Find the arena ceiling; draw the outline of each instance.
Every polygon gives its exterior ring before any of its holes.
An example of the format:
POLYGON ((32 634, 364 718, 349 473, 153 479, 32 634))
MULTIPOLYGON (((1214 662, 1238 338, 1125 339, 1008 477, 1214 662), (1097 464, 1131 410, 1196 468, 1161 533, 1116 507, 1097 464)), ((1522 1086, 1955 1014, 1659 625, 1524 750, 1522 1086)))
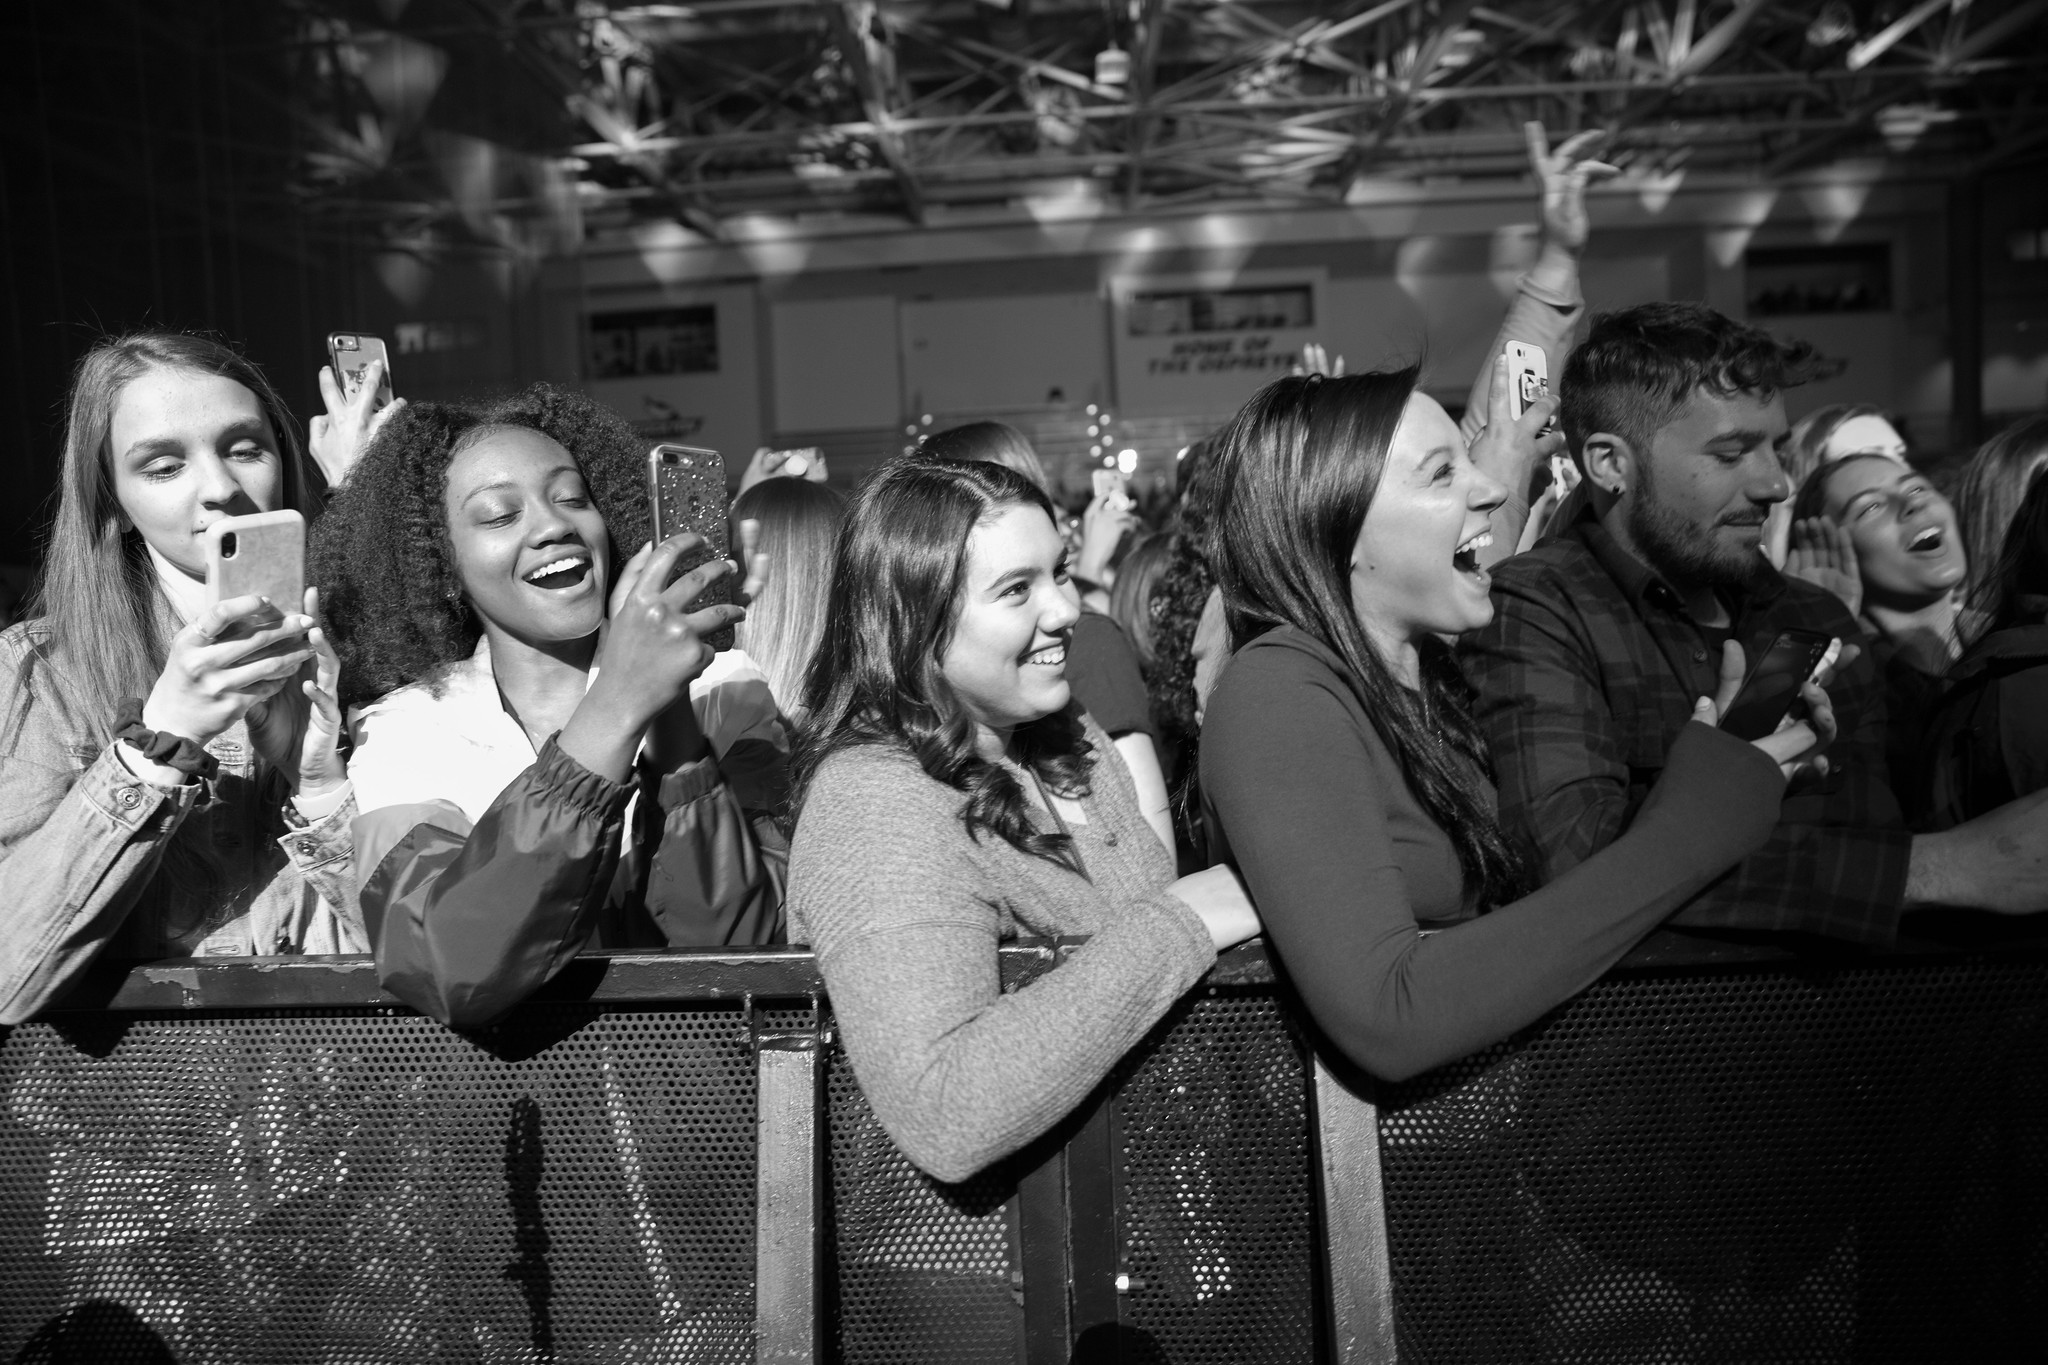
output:
POLYGON ((336 223, 368 224, 393 245, 470 244, 539 255, 655 219, 721 239, 751 215, 934 226, 1017 214, 1036 197, 1086 186, 1111 210, 1152 213, 1227 205, 1325 205, 1355 201, 1387 186, 1521 175, 1524 121, 1613 132, 1611 159, 1643 178, 1711 170, 1773 178, 1848 156, 1882 158, 1902 174, 1961 174, 2047 151, 2048 0, 1809 0, 1536 0, 1488 5, 1458 0, 708 0, 687 4, 615 4, 589 0, 295 0, 283 52, 297 145, 290 190, 301 210, 336 223))

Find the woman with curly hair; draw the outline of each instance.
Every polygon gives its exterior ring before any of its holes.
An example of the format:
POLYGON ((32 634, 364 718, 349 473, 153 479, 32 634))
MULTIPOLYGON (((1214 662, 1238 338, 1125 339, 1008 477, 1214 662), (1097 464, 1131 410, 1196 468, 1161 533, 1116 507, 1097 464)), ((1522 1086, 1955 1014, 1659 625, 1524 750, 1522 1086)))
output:
POLYGON ((1080 608, 1050 501, 1031 481, 997 464, 936 460, 918 453, 888 463, 857 492, 836 549, 827 630, 806 681, 807 718, 798 747, 790 907, 793 939, 813 943, 856 1075, 880 1123, 914 1164, 942 1181, 961 1181, 1041 1135, 1072 1111, 1226 948, 1258 932, 1242 889, 1227 869, 1175 880, 1171 857, 1147 825, 1134 788, 1107 735, 1073 703, 1065 659, 1080 608), (1009 994, 1001 990, 996 949, 1003 938, 1091 936, 1053 971, 1009 994))
POLYGON ((140 333, 99 342, 79 362, 71 389, 57 516, 30 619, 0 635, 0 959, 0 1025, 40 1011, 97 958, 360 951, 365 945, 347 884, 352 808, 337 746, 333 656, 305 601, 267 604, 252 596, 206 605, 204 532, 221 517, 289 508, 311 516, 319 504, 287 410, 255 365, 216 340, 178 333, 140 333))
POLYGON ((705 637, 745 616, 738 606, 686 607, 733 566, 714 560, 664 585, 694 536, 644 546, 621 565, 621 548, 643 543, 650 529, 640 445, 625 423, 585 397, 544 386, 483 407, 420 403, 398 414, 368 448, 319 531, 315 561, 342 660, 342 698, 351 704, 360 896, 386 989, 453 1027, 478 1027, 524 997, 593 940, 609 947, 730 945, 773 941, 780 933, 780 842, 771 819, 782 787, 772 772, 729 783, 726 762, 776 763, 777 744, 733 742, 714 752, 690 696, 715 661, 705 637), (744 810, 736 785, 756 793, 744 810))

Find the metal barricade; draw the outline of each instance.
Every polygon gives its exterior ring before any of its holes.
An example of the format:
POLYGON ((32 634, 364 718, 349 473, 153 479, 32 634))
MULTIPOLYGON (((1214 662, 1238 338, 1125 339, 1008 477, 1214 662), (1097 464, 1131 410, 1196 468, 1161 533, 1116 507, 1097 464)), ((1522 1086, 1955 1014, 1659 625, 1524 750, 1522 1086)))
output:
MULTIPOLYGON (((2032 943, 1817 963, 1778 951, 1665 939, 1516 1040, 1406 1084, 1380 1087, 1314 1061, 1258 944, 1231 953, 1067 1123, 1023 1153, 961 1186, 930 1181, 902 1158, 860 1098, 808 955, 794 950, 581 958, 538 998, 478 1035, 457 1035, 387 1000, 364 959, 174 962, 103 975, 68 1008, 0 1034, 0 1361, 361 1362, 1167 1362, 2018 1359, 2034 1351, 2048 1270, 2048 953, 2032 943)), ((1007 983, 1050 969, 1069 944, 1006 947, 1007 983)))

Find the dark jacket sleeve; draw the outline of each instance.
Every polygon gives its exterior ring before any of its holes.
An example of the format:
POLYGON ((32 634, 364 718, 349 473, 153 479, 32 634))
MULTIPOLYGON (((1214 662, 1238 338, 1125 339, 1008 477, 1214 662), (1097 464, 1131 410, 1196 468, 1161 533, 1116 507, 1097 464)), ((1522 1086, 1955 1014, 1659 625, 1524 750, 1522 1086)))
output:
MULTIPOLYGON (((504 789, 471 830, 460 830, 460 820, 415 823, 363 879, 361 902, 367 927, 375 942, 380 984, 407 1004, 454 1028, 475 1028, 489 1022, 553 976, 587 942, 614 882, 630 788, 590 772, 560 750, 552 737, 534 763, 504 789)), ((375 845, 359 828, 359 844, 375 845)))
POLYGON ((1769 836, 1784 783, 1776 766, 1756 748, 1703 725, 1688 724, 1631 829, 1598 854, 1540 890, 1481 917, 1425 934, 1417 923, 1387 824, 1386 761, 1375 762, 1376 734, 1334 669, 1292 648, 1251 646, 1231 662, 1209 705, 1202 745, 1202 784, 1270 941, 1318 1028, 1351 1062, 1384 1079, 1403 1079, 1501 1040, 1592 983, 1664 918, 1769 836))
POLYGON ((767 743, 742 739, 721 760, 703 759, 664 775, 644 777, 635 857, 644 858, 646 872, 641 891, 647 911, 671 947, 718 947, 769 944, 784 941, 783 906, 789 848, 775 818, 787 790, 786 758, 767 743))

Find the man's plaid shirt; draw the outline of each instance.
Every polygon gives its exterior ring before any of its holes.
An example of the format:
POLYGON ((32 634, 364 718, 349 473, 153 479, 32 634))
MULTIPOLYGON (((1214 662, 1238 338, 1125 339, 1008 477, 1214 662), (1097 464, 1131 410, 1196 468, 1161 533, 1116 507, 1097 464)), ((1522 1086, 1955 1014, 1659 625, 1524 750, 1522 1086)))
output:
MULTIPOLYGON (((1468 639, 1461 655, 1497 765, 1502 825, 1532 847, 1546 883, 1607 845, 1629 824, 1698 697, 1716 692, 1719 649, 1685 612, 1678 593, 1617 544, 1587 511, 1556 536, 1494 568, 1494 621, 1468 639)), ((1839 727, 1826 780, 1803 779, 1788 792, 1772 840, 1685 906, 1672 923, 1705 927, 1797 931, 1869 944, 1893 942, 1905 887, 1911 840, 1885 771, 1885 703, 1878 674, 1867 650, 1828 687, 1839 727)), ((1774 575, 1770 584, 1730 604, 1734 637, 1754 661, 1783 627, 1803 627, 1855 642, 1863 636, 1841 601, 1820 588, 1774 575)))

